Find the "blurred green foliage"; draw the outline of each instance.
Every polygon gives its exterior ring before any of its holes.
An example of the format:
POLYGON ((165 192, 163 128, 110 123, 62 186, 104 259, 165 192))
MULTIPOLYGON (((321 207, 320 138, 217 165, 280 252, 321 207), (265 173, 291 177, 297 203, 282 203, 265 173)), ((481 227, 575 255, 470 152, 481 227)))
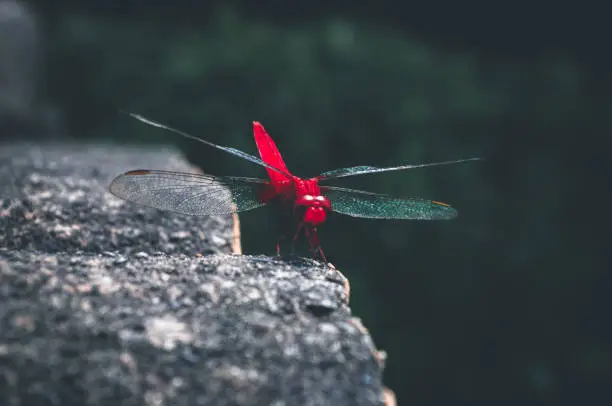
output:
MULTIPOLYGON (((461 216, 451 222, 389 222, 333 217, 320 230, 327 256, 352 282, 354 315, 363 318, 380 348, 389 351, 385 382, 396 391, 402 404, 562 404, 584 392, 594 396, 612 373, 609 331, 598 326, 595 315, 609 302, 604 286, 610 286, 600 234, 588 232, 592 224, 576 220, 593 186, 581 179, 603 151, 587 150, 578 140, 595 131, 610 133, 610 120, 592 95, 593 89, 582 68, 559 56, 543 56, 526 61, 493 59, 475 53, 451 52, 412 40, 391 29, 335 19, 323 19, 284 28, 224 10, 203 27, 174 21, 100 18, 90 14, 64 14, 48 27, 47 96, 64 112, 64 124, 72 136, 111 139, 117 142, 179 143, 192 161, 208 173, 265 177, 264 169, 131 120, 117 113, 119 109, 136 112, 215 142, 256 153, 250 130, 251 120, 261 121, 275 139, 291 171, 307 176, 338 167, 367 164, 381 166, 482 156, 487 161, 442 168, 361 177, 341 183, 350 187, 447 201, 457 207, 461 216)), ((241 215, 246 253, 273 253, 276 234, 270 225, 275 214, 265 209, 241 215)))

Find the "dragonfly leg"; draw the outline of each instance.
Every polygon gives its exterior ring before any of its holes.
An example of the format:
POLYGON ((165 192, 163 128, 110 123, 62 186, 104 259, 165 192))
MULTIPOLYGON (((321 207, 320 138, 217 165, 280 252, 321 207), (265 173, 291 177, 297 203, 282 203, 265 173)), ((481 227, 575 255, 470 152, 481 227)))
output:
POLYGON ((288 233, 283 233, 277 238, 276 249, 276 255, 279 256, 280 256, 280 246, 281 240, 283 240, 287 238, 288 237, 288 233))
POLYGON ((303 222, 300 222, 297 227, 296 231, 294 234, 293 239, 292 237, 291 254, 293 255, 295 251, 295 244, 299 235, 300 232, 304 224, 303 222))
POLYGON ((309 231, 309 227, 305 228, 305 233, 307 240, 308 243, 312 251, 314 256, 316 257, 316 252, 315 247, 313 243, 312 238, 309 231))
POLYGON ((315 258, 316 258, 318 253, 321 259, 327 264, 327 261, 319 242, 316 228, 313 227, 310 234, 309 228, 305 228, 305 233, 309 244, 315 258))
POLYGON ((312 227, 312 241, 311 245, 314 245, 319 253, 322 260, 327 264, 327 260, 320 245, 318 237, 316 228, 312 227))

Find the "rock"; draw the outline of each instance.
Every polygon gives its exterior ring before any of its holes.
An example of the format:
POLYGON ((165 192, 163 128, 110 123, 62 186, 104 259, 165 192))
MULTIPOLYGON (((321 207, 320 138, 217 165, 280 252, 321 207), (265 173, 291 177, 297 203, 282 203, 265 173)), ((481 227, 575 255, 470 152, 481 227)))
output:
POLYGON ((0 196, 10 197, 0 209, 0 228, 5 231, 0 235, 0 245, 10 249, 26 249, 50 252, 81 252, 100 253, 107 251, 124 254, 142 251, 190 254, 231 253, 233 216, 187 217, 134 205, 117 198, 108 192, 108 185, 115 176, 130 169, 149 168, 188 171, 193 170, 179 158, 177 151, 163 150, 130 149, 125 147, 64 145, 60 147, 48 146, 0 145, 0 179, 10 179, 0 185, 0 196), (188 233, 192 238, 177 240, 170 235, 188 233), (203 230, 208 231, 203 239, 199 237, 203 230), (219 244, 218 235, 225 243, 219 244))
POLYGON ((131 205, 113 197, 105 191, 110 179, 124 170, 140 168, 190 170, 173 152, 86 145, 33 147, 32 145, 0 146, 0 176, 11 181, 0 184, 0 196, 4 195, 0 216, 0 405, 8 405, 269 405, 383 405, 386 397, 381 378, 384 361, 361 322, 351 316, 346 279, 334 268, 309 259, 230 255, 233 230, 232 216, 203 218, 186 217, 131 205), (224 244, 206 242, 212 234, 225 240, 224 244))

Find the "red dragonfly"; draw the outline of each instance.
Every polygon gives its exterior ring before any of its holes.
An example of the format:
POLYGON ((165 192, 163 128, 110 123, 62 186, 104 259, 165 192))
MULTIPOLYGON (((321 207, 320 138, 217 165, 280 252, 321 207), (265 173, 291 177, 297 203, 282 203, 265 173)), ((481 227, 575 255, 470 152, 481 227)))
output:
MULTIPOLYGON (((303 179, 290 173, 274 142, 259 122, 253 122, 254 136, 261 159, 233 148, 221 146, 135 114, 129 115, 145 123, 203 143, 265 167, 269 176, 269 180, 244 177, 223 176, 219 177, 205 174, 183 173, 159 170, 132 170, 116 177, 110 185, 110 193, 131 202, 187 215, 202 216, 228 214, 250 210, 273 202, 279 203, 285 215, 292 219, 291 229, 293 233, 292 249, 302 230, 315 257, 319 255, 323 261, 327 261, 319 242, 317 227, 326 221, 328 213, 334 212, 356 217, 379 219, 404 219, 427 220, 452 219, 457 215, 457 211, 446 203, 416 198, 403 198, 357 190, 323 185, 318 182, 351 176, 450 164, 478 160, 478 158, 381 168, 370 166, 357 166, 327 171, 315 177, 303 179)), ((289 232, 279 238, 276 245, 277 255, 280 255, 280 238, 288 237, 289 232)))

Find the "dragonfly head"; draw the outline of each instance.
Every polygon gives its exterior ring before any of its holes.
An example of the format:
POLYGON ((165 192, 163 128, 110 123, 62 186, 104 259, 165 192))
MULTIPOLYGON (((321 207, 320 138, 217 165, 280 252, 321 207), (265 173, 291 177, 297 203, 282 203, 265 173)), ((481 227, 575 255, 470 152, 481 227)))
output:
POLYGON ((324 222, 328 211, 331 210, 331 202, 324 196, 320 195, 314 196, 309 194, 305 194, 296 199, 294 205, 294 213, 302 218, 302 222, 315 226, 324 222))

